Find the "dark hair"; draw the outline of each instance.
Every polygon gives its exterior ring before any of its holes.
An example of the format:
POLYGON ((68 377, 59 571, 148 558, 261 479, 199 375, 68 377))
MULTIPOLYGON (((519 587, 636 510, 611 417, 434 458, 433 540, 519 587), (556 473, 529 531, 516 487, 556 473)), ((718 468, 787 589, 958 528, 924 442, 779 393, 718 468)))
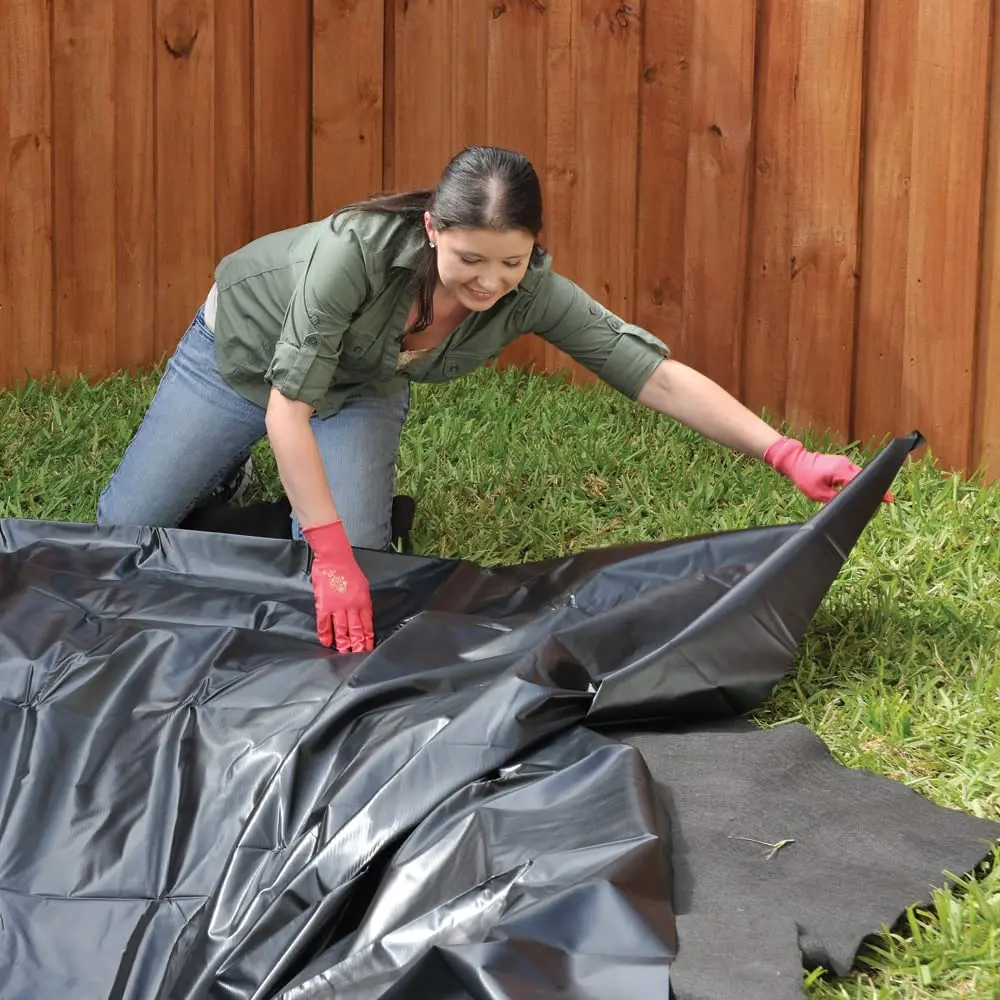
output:
POLYGON ((362 201, 345 206, 335 213, 333 221, 348 212, 383 212, 405 217, 410 224, 402 227, 396 240, 409 240, 419 233, 422 243, 414 273, 413 284, 419 293, 417 318, 409 333, 425 329, 433 319, 433 295, 437 280, 436 251, 423 236, 424 213, 429 212, 436 230, 463 229, 525 230, 536 239, 531 261, 540 263, 546 252, 536 243, 543 226, 541 185, 531 162, 520 152, 489 146, 469 146, 454 156, 446 166, 435 189, 376 194, 362 201))

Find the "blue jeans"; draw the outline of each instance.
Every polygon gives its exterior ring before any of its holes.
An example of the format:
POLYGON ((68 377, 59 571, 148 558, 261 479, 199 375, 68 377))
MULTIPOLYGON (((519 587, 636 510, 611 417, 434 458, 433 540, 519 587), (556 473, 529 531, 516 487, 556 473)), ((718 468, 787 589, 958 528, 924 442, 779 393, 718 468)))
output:
MULTIPOLYGON (((169 362, 149 408, 118 467, 98 500, 97 524, 176 527, 206 495, 216 488, 250 453, 252 446, 266 435, 265 410, 236 393, 224 382, 216 363, 213 335, 200 308, 169 362)), ((349 403, 336 415, 322 420, 314 416, 311 423, 335 501, 352 545, 383 550, 391 543, 391 509, 401 433, 409 410, 409 388, 387 398, 364 398, 349 403)), ((292 535, 301 540, 300 527, 293 513, 292 535)))

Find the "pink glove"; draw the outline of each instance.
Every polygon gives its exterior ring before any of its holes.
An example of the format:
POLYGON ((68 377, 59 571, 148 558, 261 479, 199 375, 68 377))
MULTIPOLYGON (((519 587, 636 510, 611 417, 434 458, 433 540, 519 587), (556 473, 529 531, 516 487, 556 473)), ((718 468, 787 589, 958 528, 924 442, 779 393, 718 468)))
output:
MULTIPOLYGON (((838 487, 848 484, 862 469, 843 456, 831 455, 807 451, 799 440, 783 436, 764 452, 763 460, 778 472, 791 480, 799 490, 811 499, 824 503, 836 497, 838 487)), ((892 495, 886 492, 884 502, 892 502, 892 495)))
POLYGON ((335 639, 337 652, 368 652, 374 649, 373 613, 368 581, 356 561, 342 521, 336 521, 304 528, 303 533, 314 553, 311 577, 315 600, 318 639, 324 646, 331 647, 335 639))

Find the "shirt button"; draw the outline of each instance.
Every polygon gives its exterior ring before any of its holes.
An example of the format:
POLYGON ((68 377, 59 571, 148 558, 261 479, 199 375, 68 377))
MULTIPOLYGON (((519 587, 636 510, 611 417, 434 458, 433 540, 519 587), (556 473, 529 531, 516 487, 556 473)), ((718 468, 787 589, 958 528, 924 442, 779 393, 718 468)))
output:
POLYGON ((354 354, 360 354, 362 351, 362 347, 359 345, 355 345, 352 349, 354 354))
POLYGON ((599 315, 600 311, 599 307, 596 305, 591 305, 589 308, 590 313, 593 315, 599 315))
POLYGON ((319 343, 319 339, 315 334, 310 334, 305 337, 304 343, 308 346, 313 347, 319 343))

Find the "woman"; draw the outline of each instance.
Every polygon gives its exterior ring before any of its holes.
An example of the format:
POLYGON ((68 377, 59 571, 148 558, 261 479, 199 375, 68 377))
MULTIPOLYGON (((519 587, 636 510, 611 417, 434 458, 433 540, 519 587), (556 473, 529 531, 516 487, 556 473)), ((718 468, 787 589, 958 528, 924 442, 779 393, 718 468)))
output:
POLYGON ((532 165, 518 152, 474 146, 459 153, 447 166, 435 190, 380 196, 342 209, 332 217, 262 237, 221 260, 209 296, 179 344, 140 427, 98 503, 98 523, 174 526, 244 463, 254 443, 267 434, 293 511, 292 535, 307 540, 313 554, 311 573, 319 641, 342 652, 373 649, 372 609, 368 584, 354 557, 352 546, 386 548, 399 442, 409 403, 409 382, 449 380, 479 368, 522 333, 537 333, 628 397, 687 425, 720 444, 764 460, 814 500, 825 501, 861 470, 844 457, 807 452, 800 442, 780 435, 710 380, 672 359, 662 341, 615 315, 551 268, 549 258, 536 242, 542 227, 542 190, 532 165))

